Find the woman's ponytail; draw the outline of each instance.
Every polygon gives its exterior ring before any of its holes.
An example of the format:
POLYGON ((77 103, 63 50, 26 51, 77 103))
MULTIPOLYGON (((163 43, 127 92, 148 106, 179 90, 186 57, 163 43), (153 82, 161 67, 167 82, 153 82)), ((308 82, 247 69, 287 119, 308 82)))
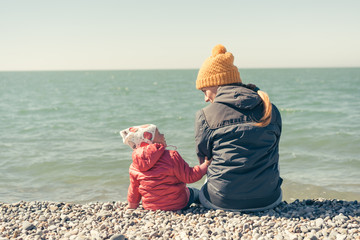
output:
POLYGON ((258 94, 261 98, 263 102, 264 106, 263 117, 258 121, 260 122, 257 122, 253 125, 260 127, 266 127, 271 122, 272 112, 272 105, 269 98, 268 94, 266 92, 259 90, 257 92, 258 94))
POLYGON ((250 84, 237 83, 237 85, 245 87, 257 93, 261 98, 263 102, 264 107, 263 116, 259 121, 254 123, 255 126, 261 127, 265 127, 270 124, 272 116, 272 105, 269 98, 268 94, 266 92, 262 91, 255 85, 250 83, 250 84))

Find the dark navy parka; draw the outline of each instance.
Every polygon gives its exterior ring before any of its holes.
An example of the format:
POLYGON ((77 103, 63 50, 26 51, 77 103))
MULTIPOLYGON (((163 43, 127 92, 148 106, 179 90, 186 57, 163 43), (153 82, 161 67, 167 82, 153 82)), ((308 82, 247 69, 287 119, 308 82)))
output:
POLYGON ((213 159, 207 173, 207 181, 204 187, 204 195, 210 202, 219 207, 230 209, 248 209, 265 207, 273 203, 280 197, 282 180, 279 174, 279 143, 282 125, 281 116, 276 106, 272 105, 272 116, 271 123, 265 127, 254 126, 254 121, 259 121, 263 114, 263 102, 259 95, 254 91, 238 84, 219 86, 214 102, 197 112, 195 124, 195 136, 197 155, 201 160, 206 156, 213 159))

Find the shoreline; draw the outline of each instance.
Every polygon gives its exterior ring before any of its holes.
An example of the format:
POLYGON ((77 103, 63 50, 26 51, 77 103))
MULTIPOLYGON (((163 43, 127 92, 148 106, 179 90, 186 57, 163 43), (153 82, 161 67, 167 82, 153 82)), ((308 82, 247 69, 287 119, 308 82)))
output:
POLYGON ((188 210, 170 211, 156 211, 144 210, 141 206, 135 210, 127 209, 127 202, 101 202, 82 204, 59 202, 37 201, 22 201, 10 204, 0 202, 0 240, 7 239, 70 239, 74 240, 97 239, 110 239, 115 240, 126 239, 272 239, 360 239, 360 204, 356 201, 349 201, 320 198, 316 199, 296 200, 290 203, 283 201, 280 205, 273 209, 265 211, 252 213, 245 213, 206 209, 199 205, 193 204, 188 210))

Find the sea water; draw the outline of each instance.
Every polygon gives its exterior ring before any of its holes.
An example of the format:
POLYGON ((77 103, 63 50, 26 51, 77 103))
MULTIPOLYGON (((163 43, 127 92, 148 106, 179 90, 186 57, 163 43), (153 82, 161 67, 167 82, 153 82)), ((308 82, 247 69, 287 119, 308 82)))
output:
MULTIPOLYGON (((194 121, 196 111, 206 106, 202 92, 195 89, 196 70, 135 70, 133 71, 58 71, 36 72, 0 72, 0 202, 12 203, 22 200, 84 202, 107 201, 126 201, 129 178, 128 169, 131 162, 131 149, 123 143, 118 131, 131 126, 148 123, 156 124, 165 135, 168 144, 175 145, 183 158, 192 166, 199 164, 195 154, 194 137, 194 121)), ((280 170, 283 183, 284 199, 288 201, 317 197, 360 200, 360 68, 330 69, 241 69, 240 73, 244 83, 253 83, 269 94, 271 101, 280 109, 283 125, 280 146, 280 170)), ((189 185, 200 188, 206 178, 189 185)))

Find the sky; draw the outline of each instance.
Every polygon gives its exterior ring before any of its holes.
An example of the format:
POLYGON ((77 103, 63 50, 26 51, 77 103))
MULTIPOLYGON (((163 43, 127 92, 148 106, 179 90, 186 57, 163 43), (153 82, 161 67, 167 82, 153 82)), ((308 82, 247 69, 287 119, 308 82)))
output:
POLYGON ((212 48, 219 43, 235 56, 234 64, 240 68, 356 67, 360 67, 360 0, 312 0, 292 1, 286 0, 262 1, 228 0, 224 1, 202 0, 183 0, 179 1, 165 0, 136 0, 130 1, 112 0, 0 0, 0 71, 79 70, 122 70, 145 69, 199 69, 205 59, 211 55, 212 48))

